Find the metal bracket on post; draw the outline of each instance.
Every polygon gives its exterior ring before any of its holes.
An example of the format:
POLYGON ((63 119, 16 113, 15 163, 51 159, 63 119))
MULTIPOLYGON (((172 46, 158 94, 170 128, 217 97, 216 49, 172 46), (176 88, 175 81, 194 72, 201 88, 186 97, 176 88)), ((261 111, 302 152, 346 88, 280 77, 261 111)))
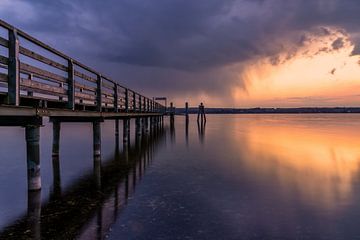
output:
POLYGON ((100 74, 98 74, 97 77, 97 86, 96 93, 97 107, 97 111, 101 112, 102 110, 102 78, 100 74))
POLYGON ((68 105, 67 107, 72 110, 76 109, 75 108, 75 83, 74 70, 74 66, 73 61, 74 60, 70 59, 68 61, 68 105))
POLYGON ((18 106, 20 103, 20 71, 19 50, 19 41, 16 29, 12 29, 10 30, 9 31, 9 52, 8 73, 8 91, 7 102, 8 104, 18 106))

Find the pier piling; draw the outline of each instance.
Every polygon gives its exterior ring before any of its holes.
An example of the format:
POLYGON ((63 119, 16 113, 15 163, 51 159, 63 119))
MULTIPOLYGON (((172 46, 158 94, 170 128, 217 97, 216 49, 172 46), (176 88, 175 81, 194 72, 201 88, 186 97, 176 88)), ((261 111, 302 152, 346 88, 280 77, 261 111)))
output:
POLYGON ((52 156, 59 156, 59 152, 60 138, 60 133, 61 123, 57 121, 53 121, 53 141, 52 152, 52 156))
POLYGON ((29 191, 33 191, 40 190, 41 188, 40 162, 40 148, 39 144, 40 136, 40 126, 36 125, 29 125, 25 127, 26 142, 27 148, 27 169, 28 185, 28 189, 29 191))
POLYGON ((94 156, 100 156, 101 154, 101 128, 100 121, 94 121, 93 124, 93 150, 94 156))
POLYGON ((129 138, 128 140, 129 136, 130 126, 129 127, 130 123, 130 120, 126 118, 124 119, 123 120, 123 142, 125 142, 125 143, 129 141, 129 138))

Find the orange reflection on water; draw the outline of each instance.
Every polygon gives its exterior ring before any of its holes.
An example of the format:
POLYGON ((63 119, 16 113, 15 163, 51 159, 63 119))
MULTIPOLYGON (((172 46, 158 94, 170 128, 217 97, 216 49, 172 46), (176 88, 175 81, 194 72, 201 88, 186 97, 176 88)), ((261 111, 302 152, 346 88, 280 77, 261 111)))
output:
MULTIPOLYGON (((247 164, 257 172, 262 175, 269 176, 276 179, 281 189, 284 194, 295 193, 306 204, 319 203, 326 208, 339 209, 342 205, 351 203, 354 182, 359 174, 360 154, 360 134, 359 136, 360 125, 349 124, 339 125, 326 124, 326 119, 323 124, 318 120, 304 122, 301 119, 291 118, 287 119, 282 118, 281 121, 272 119, 271 121, 263 120, 256 121, 247 125, 246 136, 249 151, 254 158, 247 158, 247 164)), ((332 121, 331 116, 328 122, 332 121)))

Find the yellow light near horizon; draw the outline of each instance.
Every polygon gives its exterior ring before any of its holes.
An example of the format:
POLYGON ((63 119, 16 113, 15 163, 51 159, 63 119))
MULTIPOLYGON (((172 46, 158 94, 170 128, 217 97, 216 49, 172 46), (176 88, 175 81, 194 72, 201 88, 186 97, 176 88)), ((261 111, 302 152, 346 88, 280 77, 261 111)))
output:
POLYGON ((341 49, 327 52, 316 53, 316 50, 322 48, 323 41, 319 40, 306 47, 303 51, 311 52, 308 55, 298 54, 290 60, 277 65, 273 65, 266 59, 262 59, 249 63, 243 71, 240 77, 246 84, 246 91, 240 88, 235 88, 233 92, 233 97, 238 104, 244 106, 277 106, 281 107, 308 106, 331 106, 346 105, 353 106, 360 103, 360 97, 355 96, 360 92, 360 73, 359 56, 351 56, 354 47, 348 39, 341 49))

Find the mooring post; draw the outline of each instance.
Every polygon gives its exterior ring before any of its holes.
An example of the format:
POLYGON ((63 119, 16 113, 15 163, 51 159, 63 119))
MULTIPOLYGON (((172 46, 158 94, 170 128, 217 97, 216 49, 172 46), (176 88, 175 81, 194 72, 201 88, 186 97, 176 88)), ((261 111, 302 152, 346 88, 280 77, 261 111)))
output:
POLYGON ((58 121, 53 121, 53 139, 52 152, 52 156, 59 156, 59 152, 60 138, 60 133, 61 123, 58 121))
POLYGON ((99 120, 93 122, 93 150, 94 156, 100 156, 101 154, 101 124, 99 120))
POLYGON ((205 108, 202 102, 201 103, 199 106, 197 120, 199 123, 201 117, 201 123, 204 123, 202 122, 206 123, 205 108))
POLYGON ((40 148, 39 144, 40 136, 40 126, 36 125, 29 125, 25 127, 25 131, 27 148, 27 169, 28 185, 28 189, 29 191, 33 191, 40 190, 41 188, 40 162, 40 148))
POLYGON ((189 120, 189 111, 188 102, 186 102, 185 105, 185 116, 186 120, 185 118, 186 122, 187 127, 188 126, 189 120))

